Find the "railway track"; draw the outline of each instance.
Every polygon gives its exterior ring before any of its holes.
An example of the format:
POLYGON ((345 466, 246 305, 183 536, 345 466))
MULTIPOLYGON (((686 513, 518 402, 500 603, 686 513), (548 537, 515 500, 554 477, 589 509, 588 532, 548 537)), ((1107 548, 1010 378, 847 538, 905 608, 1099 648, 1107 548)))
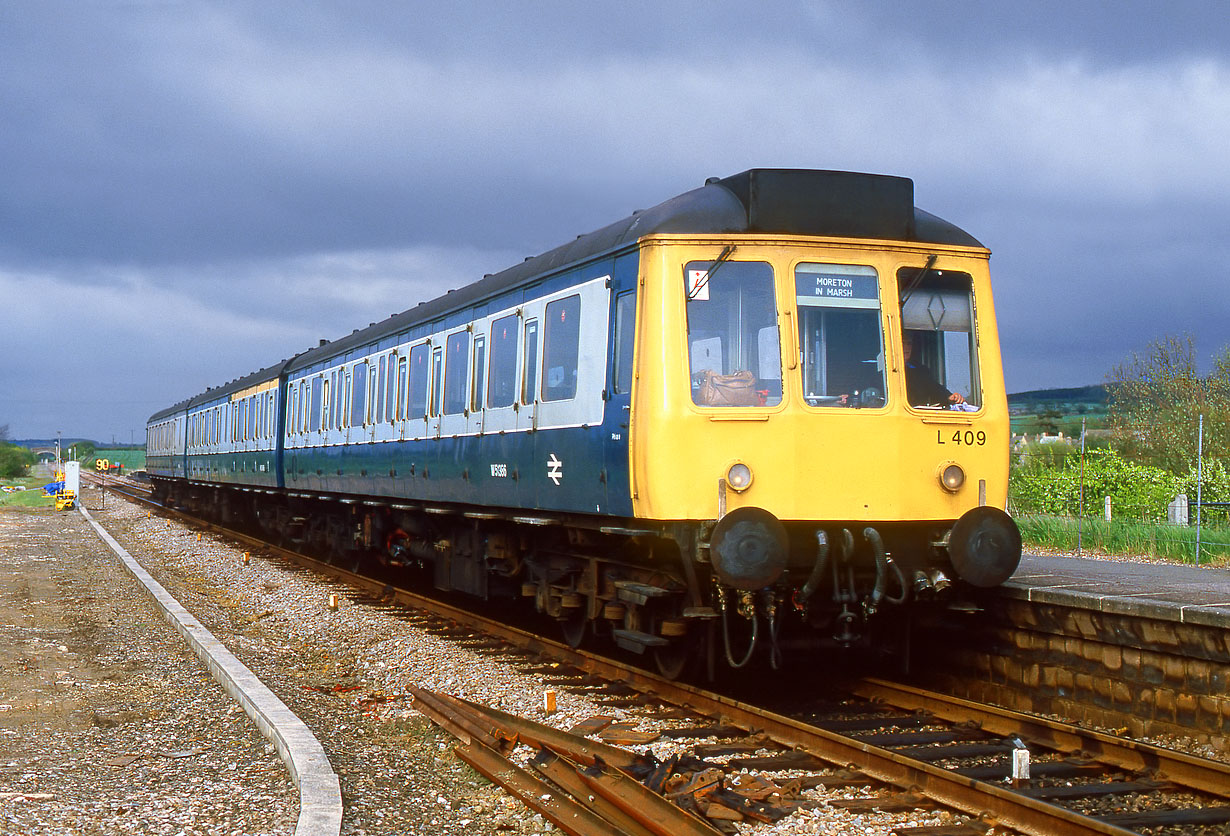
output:
MULTIPOLYGON (((845 694, 831 694, 775 711, 684 683, 670 681, 614 660, 565 645, 433 599, 262 542, 245 534, 184 518, 284 560, 327 574, 379 601, 413 607, 418 625, 492 654, 520 653, 526 666, 538 665, 553 688, 582 690, 669 720, 659 735, 680 744, 669 763, 652 760, 625 747, 649 743, 644 733, 615 728, 598 716, 567 732, 428 691, 413 692, 416 707, 459 738, 458 755, 570 833, 730 833, 732 820, 772 821, 815 802, 804 791, 858 788, 858 798, 825 802, 852 810, 928 810, 940 806, 958 813, 946 826, 899 827, 895 832, 912 836, 1012 832, 1035 834, 1224 833, 1230 820, 1230 766, 1090 730, 875 679, 859 680, 845 694)), ((150 501, 140 485, 107 482, 106 489, 179 517, 150 501)))

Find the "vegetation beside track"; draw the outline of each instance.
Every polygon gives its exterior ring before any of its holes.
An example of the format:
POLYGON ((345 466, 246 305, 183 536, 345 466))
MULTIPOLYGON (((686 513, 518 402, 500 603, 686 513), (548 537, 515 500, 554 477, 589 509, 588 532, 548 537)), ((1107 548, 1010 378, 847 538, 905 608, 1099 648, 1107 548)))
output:
POLYGON ((1015 437, 1011 457, 1009 509, 1019 524, 1027 548, 1076 549, 1198 562, 1230 562, 1230 346, 1222 348, 1214 358, 1213 371, 1202 378, 1191 338, 1164 337, 1113 370, 1107 385, 1066 390, 1048 390, 1011 396, 1014 430, 1044 426, 1044 437, 1015 437))
POLYGON ((44 494, 42 486, 50 481, 47 477, 30 477, 25 477, 0 479, 0 487, 21 486, 24 490, 14 492, 0 491, 0 508, 41 508, 54 506, 54 499, 44 494))
POLYGON ((119 463, 123 465, 123 472, 126 474, 136 470, 144 469, 146 462, 145 450, 140 448, 113 448, 111 449, 96 449, 86 458, 81 460, 82 467, 92 470, 96 469, 96 462, 101 459, 113 464, 119 463))

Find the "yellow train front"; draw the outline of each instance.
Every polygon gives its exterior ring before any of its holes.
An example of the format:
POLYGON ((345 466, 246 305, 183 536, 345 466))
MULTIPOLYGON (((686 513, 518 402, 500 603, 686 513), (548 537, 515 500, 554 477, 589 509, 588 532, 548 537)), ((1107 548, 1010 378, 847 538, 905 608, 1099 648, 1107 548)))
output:
POLYGON ((676 523, 689 582, 710 606, 693 610, 719 620, 728 663, 743 665, 761 649, 777 658, 779 634, 796 623, 843 644, 857 641, 874 617, 897 605, 941 599, 955 581, 986 588, 1006 581, 1019 563, 1019 531, 1004 510, 1008 481, 1009 421, 988 267, 989 251, 960 229, 914 208, 911 180, 870 175, 760 170, 721 184, 742 202, 749 220, 740 234, 656 234, 642 238, 629 440, 631 491, 635 518, 676 523))

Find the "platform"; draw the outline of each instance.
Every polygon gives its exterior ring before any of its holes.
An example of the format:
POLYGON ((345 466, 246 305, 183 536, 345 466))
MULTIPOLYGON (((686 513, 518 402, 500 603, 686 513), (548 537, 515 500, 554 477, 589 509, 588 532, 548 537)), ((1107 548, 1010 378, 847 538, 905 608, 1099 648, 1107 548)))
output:
POLYGON ((1204 567, 1163 562, 1024 554, 1016 574, 999 589, 1002 595, 1034 602, 1062 605, 1104 612, 1216 627, 1230 628, 1230 569, 1204 567))

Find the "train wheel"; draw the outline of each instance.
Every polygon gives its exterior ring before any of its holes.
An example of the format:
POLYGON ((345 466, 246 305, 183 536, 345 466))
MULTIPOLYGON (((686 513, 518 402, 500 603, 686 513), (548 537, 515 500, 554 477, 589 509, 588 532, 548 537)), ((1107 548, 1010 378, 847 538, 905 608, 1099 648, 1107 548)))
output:
POLYGON ((583 609, 577 609, 569 613, 566 609, 564 617, 558 619, 565 643, 572 649, 577 649, 583 644, 587 633, 588 620, 583 609))
POLYGON ((552 607, 549 611, 557 620, 561 626, 564 638, 569 647, 576 649, 582 644, 586 636, 588 623, 587 600, 583 594, 573 591, 563 592, 557 599, 552 600, 552 607))
POLYGON ((666 679, 673 680, 681 677, 694 657, 696 642, 689 637, 684 636, 673 640, 666 646, 653 648, 653 656, 655 665, 659 673, 666 679))

